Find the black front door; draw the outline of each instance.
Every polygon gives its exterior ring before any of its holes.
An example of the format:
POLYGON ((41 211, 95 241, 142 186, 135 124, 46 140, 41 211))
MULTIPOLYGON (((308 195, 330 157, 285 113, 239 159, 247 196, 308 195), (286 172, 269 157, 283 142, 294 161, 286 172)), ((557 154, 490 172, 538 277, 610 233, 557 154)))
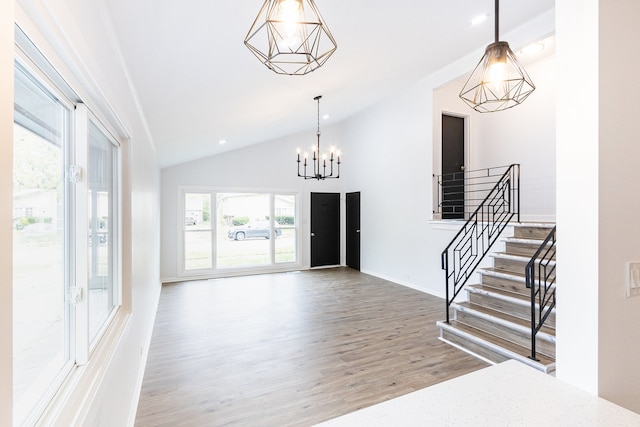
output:
POLYGON ((360 271, 360 192, 346 193, 346 265, 360 271))
POLYGON ((465 133, 464 118, 451 116, 443 114, 442 117, 442 189, 441 210, 443 219, 460 219, 464 218, 464 193, 465 189, 464 184, 464 159, 465 155, 464 151, 465 133))
POLYGON ((311 193, 311 267, 331 265, 340 265, 340 193, 311 193))

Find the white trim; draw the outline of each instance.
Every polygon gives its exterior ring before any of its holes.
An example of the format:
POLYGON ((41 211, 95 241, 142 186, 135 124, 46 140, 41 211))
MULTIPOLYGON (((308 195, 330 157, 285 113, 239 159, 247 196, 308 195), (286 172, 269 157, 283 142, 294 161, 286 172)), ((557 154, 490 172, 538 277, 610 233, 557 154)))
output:
POLYGON ((67 425, 83 425, 90 407, 95 399, 105 377, 107 371, 119 347, 119 343, 128 328, 130 315, 120 309, 110 327, 100 339, 92 356, 84 366, 76 366, 47 408, 45 412, 35 425, 39 427, 49 426, 61 422, 67 425))
MULTIPOLYGON (((289 273, 293 272, 311 270, 309 267, 292 266, 290 267, 286 267, 269 269, 259 268, 248 270, 225 271, 217 273, 205 274, 190 276, 178 276, 161 278, 162 284, 178 283, 196 280, 203 280, 218 279, 232 277, 280 273, 289 273)), ((326 267, 315 267, 312 269, 330 268, 341 267, 343 266, 334 266, 326 267)))
POLYGON ((422 292, 445 300, 445 292, 437 292, 430 289, 426 289, 419 286, 413 283, 405 281, 392 277, 377 273, 372 271, 366 270, 361 270, 361 272, 390 282, 404 286, 408 288, 422 292))
POLYGON ((76 364, 85 365, 89 358, 90 339, 89 334, 89 295, 88 272, 88 206, 87 202, 88 188, 88 137, 89 115, 88 110, 84 104, 77 103, 75 113, 75 164, 81 167, 82 176, 75 184, 74 190, 76 203, 75 216, 75 286, 82 289, 82 296, 80 302, 75 306, 76 318, 76 364))

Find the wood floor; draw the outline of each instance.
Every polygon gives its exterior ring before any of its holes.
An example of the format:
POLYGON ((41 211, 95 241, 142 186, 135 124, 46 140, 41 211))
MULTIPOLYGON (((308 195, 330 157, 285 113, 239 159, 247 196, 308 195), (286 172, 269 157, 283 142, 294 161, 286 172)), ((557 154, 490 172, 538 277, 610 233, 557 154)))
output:
POLYGON ((439 341, 435 322, 443 317, 444 302, 438 298, 346 268, 333 269, 187 282, 163 286, 137 413, 135 426, 309 426, 449 379, 487 366, 487 364, 439 341))

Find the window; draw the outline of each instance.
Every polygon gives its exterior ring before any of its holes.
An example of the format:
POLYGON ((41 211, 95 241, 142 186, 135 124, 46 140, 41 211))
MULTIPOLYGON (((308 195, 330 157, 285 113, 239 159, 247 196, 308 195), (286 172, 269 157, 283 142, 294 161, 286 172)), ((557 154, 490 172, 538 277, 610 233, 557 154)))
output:
POLYGON ((16 425, 32 425, 38 419, 74 366, 86 363, 93 348, 108 327, 120 304, 119 221, 119 149, 116 141, 84 105, 72 102, 69 97, 25 58, 19 55, 15 63, 15 75, 13 187, 13 276, 14 420, 16 425))
POLYGON ((252 266, 258 266, 270 264, 270 258, 271 246, 269 240, 273 234, 279 233, 279 229, 272 230, 270 219, 270 211, 269 194, 253 193, 217 193, 217 209, 219 213, 217 222, 218 230, 216 244, 217 268, 234 268, 252 266))
POLYGON ((118 302, 117 256, 114 236, 117 228, 117 218, 115 214, 117 205, 116 191, 117 185, 117 146, 100 126, 92 120, 89 124, 88 138, 89 142, 88 157, 88 226, 89 230, 88 243, 88 293, 89 315, 89 338, 93 342, 104 325, 118 302))
POLYGON ((14 218, 13 258, 14 397, 14 417, 18 424, 29 417, 35 405, 51 393, 72 367, 73 358, 71 321, 73 314, 65 300, 72 278, 70 268, 72 254, 67 244, 71 236, 70 213, 73 207, 70 195, 70 188, 64 177, 70 154, 70 106, 61 100, 61 96, 45 86, 18 64, 15 69, 14 153, 13 192, 14 212, 25 212, 14 218))
POLYGON ((296 218, 296 209, 295 196, 291 195, 276 195, 274 199, 276 216, 275 220, 281 232, 275 244, 275 263, 281 263, 296 262, 297 227, 296 218))
POLYGON ((187 193, 185 197, 184 225, 185 269, 190 270, 207 269, 212 267, 212 238, 211 215, 211 194, 187 193))
POLYGON ((182 204, 178 217, 184 218, 182 262, 184 267, 183 274, 190 275, 236 269, 267 268, 271 266, 297 263, 298 236, 296 219, 297 205, 297 195, 256 192, 241 193, 237 192, 195 191, 185 190, 181 192, 182 204))

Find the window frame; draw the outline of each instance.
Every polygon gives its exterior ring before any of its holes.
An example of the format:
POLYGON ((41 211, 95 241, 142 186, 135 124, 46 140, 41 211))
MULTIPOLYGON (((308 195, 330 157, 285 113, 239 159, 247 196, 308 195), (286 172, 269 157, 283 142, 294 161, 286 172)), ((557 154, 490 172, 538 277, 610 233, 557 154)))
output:
MULTIPOLYGON (((75 154, 74 124, 75 118, 73 101, 39 68, 28 58, 16 51, 14 58, 14 71, 17 66, 33 80, 44 89, 48 91, 68 112, 65 123, 67 132, 66 145, 63 149, 63 169, 65 170, 74 162, 75 154)), ((45 410, 49 403, 74 369, 77 355, 77 338, 74 326, 78 321, 77 312, 65 301, 68 320, 66 327, 65 336, 68 357, 63 366, 44 392, 30 409, 22 421, 24 425, 34 424, 45 410)), ((75 284, 76 278, 73 272, 75 262, 76 264, 74 239, 75 235, 74 227, 76 199, 74 187, 66 180, 63 184, 64 192, 65 210, 64 214, 65 228, 64 238, 65 254, 64 266, 65 272, 65 294, 75 284)), ((13 410, 16 414, 16 402, 14 398, 13 410)))
MULTIPOLYGON (((13 62, 14 69, 17 64, 65 103, 69 111, 69 149, 65 156, 65 188, 69 200, 64 202, 73 206, 66 215, 68 230, 65 239, 65 252, 70 258, 65 268, 69 269, 68 290, 79 285, 84 278, 83 286, 88 286, 87 266, 88 236, 88 213, 86 208, 88 200, 88 129, 90 121, 103 132, 115 148, 113 182, 114 197, 113 220, 113 251, 113 277, 116 284, 114 306, 92 340, 88 337, 88 297, 87 288, 82 287, 82 301, 78 304, 69 306, 70 357, 65 369, 32 407, 23 421, 24 425, 49 425, 60 419, 84 419, 87 402, 95 398, 104 370, 114 356, 114 351, 125 331, 131 314, 131 282, 126 272, 130 272, 129 251, 125 255, 124 214, 130 211, 130 195, 125 196, 124 190, 129 188, 129 175, 124 171, 129 167, 128 156, 128 134, 108 104, 98 103, 95 109, 82 103, 79 95, 16 23, 13 62), (79 180, 75 183, 68 182, 73 174, 68 166, 79 166, 79 180), (108 111, 102 111, 106 105, 108 111)), ((130 245, 129 235, 125 244, 130 245)), ((12 406, 15 412, 15 400, 12 406)))
POLYGON ((290 271, 302 268, 302 258, 301 249, 302 245, 301 206, 301 193, 297 190, 291 190, 243 188, 229 188, 198 186, 177 186, 177 201, 176 205, 177 211, 177 277, 182 278, 201 278, 233 276, 251 273, 290 271), (270 222, 272 231, 275 227, 275 195, 293 196, 295 201, 295 216, 296 220, 293 228, 295 232, 295 248, 296 258, 294 262, 275 262, 275 239, 269 239, 270 251, 270 260, 268 264, 248 266, 219 268, 217 264, 217 242, 218 232, 217 221, 218 201, 216 196, 220 193, 263 194, 268 195, 269 203, 270 222), (212 218, 211 225, 212 246, 211 251, 211 268, 195 269, 186 270, 185 253, 185 197, 187 193, 209 194, 212 202, 211 211, 212 218))

